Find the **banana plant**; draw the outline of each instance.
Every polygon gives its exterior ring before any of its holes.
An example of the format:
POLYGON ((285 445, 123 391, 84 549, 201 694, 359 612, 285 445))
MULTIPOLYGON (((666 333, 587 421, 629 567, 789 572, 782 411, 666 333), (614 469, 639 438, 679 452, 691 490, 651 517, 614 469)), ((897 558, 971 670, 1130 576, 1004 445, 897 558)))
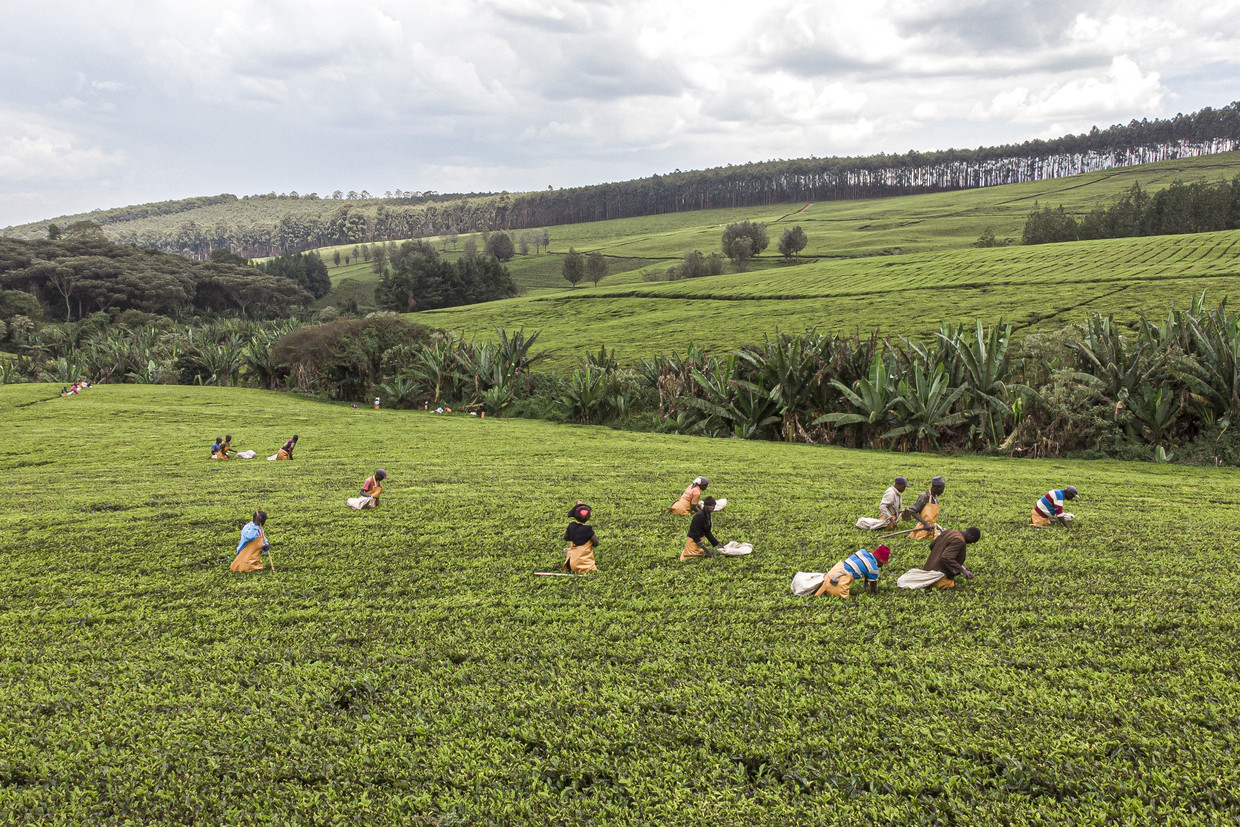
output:
POLYGON ((852 407, 852 411, 831 412, 815 418, 813 424, 828 424, 839 428, 857 424, 856 437, 863 443, 875 448, 879 440, 879 435, 890 420, 896 395, 893 383, 889 375, 887 362, 881 352, 875 352, 872 357, 868 378, 859 378, 851 388, 834 379, 830 383, 840 394, 847 404, 852 407))
POLYGON ((951 410, 967 389, 962 386, 952 389, 943 364, 938 364, 931 370, 927 370, 919 363, 914 363, 911 375, 901 380, 897 388, 898 395, 893 403, 897 413, 896 419, 904 424, 885 432, 880 439, 889 443, 906 442, 915 450, 937 450, 942 431, 967 421, 967 413, 951 410))

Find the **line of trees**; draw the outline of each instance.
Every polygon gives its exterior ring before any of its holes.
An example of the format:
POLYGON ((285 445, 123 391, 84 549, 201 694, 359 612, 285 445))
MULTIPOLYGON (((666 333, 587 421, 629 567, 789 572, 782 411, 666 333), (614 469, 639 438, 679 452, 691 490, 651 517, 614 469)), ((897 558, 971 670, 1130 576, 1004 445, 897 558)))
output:
MULTIPOLYGON (((185 202, 169 202, 164 213, 154 217, 142 215, 158 205, 92 214, 114 240, 204 259, 211 249, 222 248, 252 258, 324 246, 542 226, 724 207, 761 206, 778 203, 876 197, 963 189, 1047 179, 1112 168, 1234 150, 1240 146, 1240 106, 1240 102, 1168 119, 1143 120, 1046 141, 1038 140, 1015 145, 859 157, 779 160, 664 175, 624 182, 518 194, 503 193, 462 196, 427 195, 416 198, 373 199, 360 203, 321 199, 216 196, 203 206, 186 209, 185 202)), ((43 223, 12 229, 10 233, 26 237, 43 236, 48 228, 43 223)))
POLYGON ((1210 232, 1240 228, 1240 175, 1230 181, 1185 183, 1179 180, 1151 195, 1135 183, 1111 205, 1097 207, 1079 219, 1067 213, 1061 205, 1055 208, 1035 204, 1023 230, 1022 243, 1029 244, 1095 239, 1210 232))
POLYGON ((31 241, 0 238, 0 289, 25 292, 43 307, 67 320, 81 319, 93 312, 137 310, 144 313, 174 316, 197 313, 253 313, 265 316, 284 316, 313 302, 313 295, 295 281, 282 275, 266 273, 225 252, 206 262, 193 262, 182 257, 150 249, 117 244, 104 237, 97 226, 84 222, 53 238, 31 241))

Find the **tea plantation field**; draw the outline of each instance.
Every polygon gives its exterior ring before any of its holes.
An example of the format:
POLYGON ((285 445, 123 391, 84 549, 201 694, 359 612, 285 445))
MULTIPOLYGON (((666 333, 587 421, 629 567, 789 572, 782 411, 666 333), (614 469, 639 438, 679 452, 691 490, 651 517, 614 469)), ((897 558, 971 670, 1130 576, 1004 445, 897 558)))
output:
POLYGON ((0 561, 0 822, 9 823, 824 824, 1233 824, 1240 815, 1240 672, 1236 543, 1240 482, 1236 470, 1117 463, 950 458, 616 432, 535 422, 349 408, 251 390, 109 385, 61 400, 52 386, 0 386, 9 435, 0 449, 0 561), (968 560, 978 577, 952 592, 908 593, 894 589, 895 575, 924 562, 925 543, 898 539, 878 597, 794 598, 787 589, 796 570, 823 570, 872 538, 851 527, 899 473, 921 486, 936 472, 947 477, 943 523, 984 531, 968 560), (677 563, 686 524, 665 509, 697 473, 730 505, 714 521, 720 539, 753 542, 751 557, 677 563), (594 505, 601 573, 583 578, 531 577, 560 563, 565 511, 579 498, 594 505), (254 507, 266 508, 276 570, 240 576, 227 569, 242 525, 254 507), (1079 486, 1078 524, 1055 531, 1026 528, 1031 503, 1049 487, 1079 486), (343 502, 378 465, 391 473, 379 510, 352 513, 343 502), (211 437, 227 432, 259 460, 208 461, 211 437), (302 437, 294 462, 264 461, 294 431, 302 437))
POLYGON ((624 287, 601 287, 414 314, 413 320, 473 336, 492 337, 496 328, 542 330, 539 346, 557 351, 556 367, 572 367, 577 355, 597 351, 600 343, 615 349, 618 358, 629 362, 658 353, 683 352, 689 343, 724 349, 759 341, 777 329, 798 334, 811 326, 821 330, 925 337, 941 324, 1010 321, 1018 332, 1057 329, 1082 321, 1091 310, 1132 321, 1142 314, 1155 319, 1163 317, 1174 301, 1182 306, 1202 290, 1214 302, 1233 291, 1240 273, 1240 231, 1226 232, 938 252, 814 263, 779 269, 624 287))

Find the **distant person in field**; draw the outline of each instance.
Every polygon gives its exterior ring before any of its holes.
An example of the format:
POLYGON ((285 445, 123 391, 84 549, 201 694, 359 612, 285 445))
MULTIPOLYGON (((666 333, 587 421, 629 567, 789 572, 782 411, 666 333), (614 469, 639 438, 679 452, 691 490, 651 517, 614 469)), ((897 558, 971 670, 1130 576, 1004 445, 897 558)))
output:
POLYGON ((211 458, 216 459, 220 458, 220 451, 223 444, 223 439, 217 436, 211 445, 210 454, 211 458))
POLYGON ((252 521, 243 528, 235 557, 230 566, 230 570, 236 572, 245 572, 261 570, 265 568, 261 555, 268 553, 270 546, 265 535, 264 525, 267 519, 266 512, 257 509, 253 514, 252 521))
POLYGON ((712 532, 712 521, 711 516, 716 506, 716 500, 712 497, 708 496, 700 501, 698 510, 692 518, 685 545, 679 557, 680 561, 703 556, 712 557, 722 551, 724 544, 719 542, 712 532))
POLYGON ((884 492, 879 505, 879 517, 862 517, 857 520, 856 528, 871 530, 889 529, 894 528, 902 518, 908 520, 908 516, 903 514, 902 499, 901 495, 908 485, 907 479, 902 476, 897 476, 892 485, 884 492))
POLYGON ((855 580, 864 580, 871 594, 876 596, 880 569, 888 563, 891 549, 884 545, 880 545, 872 552, 863 548, 843 560, 838 561, 824 576, 820 587, 813 594, 819 596, 830 594, 846 600, 850 597, 851 583, 855 580))
POLYGON ((958 577, 973 578, 974 574, 964 566, 967 546, 980 540, 981 532, 977 527, 971 527, 963 531, 957 530, 944 530, 930 545, 930 554, 923 568, 909 570, 898 579, 897 586, 901 588, 915 589, 932 587, 943 589, 954 588, 958 577))
POLYGON ((1065 512, 1064 507, 1065 503, 1072 500, 1079 494, 1075 486, 1070 485, 1062 489, 1047 491, 1035 504, 1032 511, 1032 525, 1036 527, 1042 527, 1054 524, 1065 525, 1074 519, 1074 515, 1065 512))
POLYGON ((669 509, 669 514, 682 515, 688 515, 697 511, 702 493, 709 486, 709 480, 705 477, 699 476, 692 481, 681 496, 669 509))
POLYGON ((299 437, 295 433, 282 447, 274 456, 268 459, 283 460, 289 460, 293 459, 293 452, 296 447, 299 437))
POLYGON ((579 501, 568 513, 570 520, 562 539, 569 543, 563 568, 564 571, 581 574, 597 570, 594 554, 594 550, 598 545, 598 538, 593 528, 587 524, 592 512, 591 507, 579 501))
POLYGON ((357 510, 365 508, 373 508, 377 506, 382 489, 382 484, 388 478, 385 469, 380 468, 371 476, 364 481, 357 497, 348 500, 348 505, 357 510))
POLYGON ((921 493, 908 514, 922 526, 908 535, 912 539, 933 539, 942 530, 937 527, 937 520, 940 512, 939 499, 945 489, 945 479, 941 476, 932 477, 930 488, 926 491, 921 493))

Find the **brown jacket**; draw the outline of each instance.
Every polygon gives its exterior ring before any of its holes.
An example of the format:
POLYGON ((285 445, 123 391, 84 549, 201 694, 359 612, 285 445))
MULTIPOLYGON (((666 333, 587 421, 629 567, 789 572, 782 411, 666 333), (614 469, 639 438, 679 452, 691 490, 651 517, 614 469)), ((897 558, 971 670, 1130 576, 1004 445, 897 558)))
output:
POLYGON ((922 569, 929 571, 942 571, 950 578, 959 574, 963 571, 967 545, 962 530, 946 530, 930 544, 930 554, 922 569))

